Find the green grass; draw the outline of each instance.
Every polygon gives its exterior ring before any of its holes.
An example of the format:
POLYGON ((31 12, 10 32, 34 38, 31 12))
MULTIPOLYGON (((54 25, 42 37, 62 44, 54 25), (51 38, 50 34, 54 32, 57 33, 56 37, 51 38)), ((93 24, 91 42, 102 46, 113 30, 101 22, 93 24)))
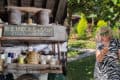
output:
POLYGON ((69 62, 67 66, 68 70, 67 80, 95 80, 93 79, 93 75, 95 60, 95 56, 89 56, 91 57, 84 58, 84 59, 71 62, 69 62))
POLYGON ((72 57, 76 57, 74 56, 82 54, 84 53, 78 50, 68 50, 68 58, 72 57))
POLYGON ((68 46, 74 48, 85 48, 94 49, 96 45, 95 42, 96 41, 84 40, 76 40, 72 41, 69 41, 68 46))
POLYGON ((96 45, 94 41, 84 40, 76 40, 72 41, 69 41, 68 46, 69 48, 68 53, 68 57, 76 57, 74 56, 82 54, 84 53, 78 50, 73 50, 75 49, 72 50, 71 48, 79 48, 83 49, 81 48, 91 49, 95 49, 95 47, 96 45))

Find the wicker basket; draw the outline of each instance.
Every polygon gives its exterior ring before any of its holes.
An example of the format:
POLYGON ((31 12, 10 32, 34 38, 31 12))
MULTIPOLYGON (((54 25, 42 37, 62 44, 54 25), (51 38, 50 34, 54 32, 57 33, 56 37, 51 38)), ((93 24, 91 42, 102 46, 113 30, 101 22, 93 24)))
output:
POLYGON ((27 58, 26 59, 28 64, 39 64, 39 54, 36 54, 38 53, 31 51, 33 52, 29 52, 27 55, 27 58))

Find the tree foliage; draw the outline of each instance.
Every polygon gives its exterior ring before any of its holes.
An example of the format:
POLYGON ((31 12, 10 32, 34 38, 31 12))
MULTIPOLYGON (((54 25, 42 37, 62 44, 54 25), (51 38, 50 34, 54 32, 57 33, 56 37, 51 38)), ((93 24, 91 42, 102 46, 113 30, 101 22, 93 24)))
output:
POLYGON ((110 23, 110 25, 114 25, 118 20, 120 23, 120 0, 68 0, 68 9, 73 13, 79 12, 82 13, 80 12, 84 13, 87 17, 88 16, 92 14, 96 14, 98 16, 94 19, 97 21, 101 19, 102 19, 110 23))
POLYGON ((97 27, 100 27, 107 26, 107 22, 106 22, 103 20, 99 20, 97 24, 97 27))

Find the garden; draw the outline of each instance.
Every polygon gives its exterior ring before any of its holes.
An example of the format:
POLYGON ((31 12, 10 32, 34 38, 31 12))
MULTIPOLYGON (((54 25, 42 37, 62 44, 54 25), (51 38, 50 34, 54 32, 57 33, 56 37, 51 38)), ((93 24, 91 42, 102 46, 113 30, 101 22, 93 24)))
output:
POLYGON ((95 38, 98 30, 102 27, 104 26, 109 27, 112 29, 113 33, 113 37, 116 38, 120 39, 120 0, 68 0, 67 13, 68 29, 69 33, 68 48, 68 55, 67 72, 67 80, 94 80, 93 77, 94 68, 95 60, 95 56, 96 40, 95 38), (81 56, 85 54, 89 54, 91 52, 88 50, 93 50, 93 53, 95 54, 92 54, 83 58, 79 57, 81 58, 74 60, 70 60, 69 62, 69 59, 74 58, 78 57, 76 56, 81 56))

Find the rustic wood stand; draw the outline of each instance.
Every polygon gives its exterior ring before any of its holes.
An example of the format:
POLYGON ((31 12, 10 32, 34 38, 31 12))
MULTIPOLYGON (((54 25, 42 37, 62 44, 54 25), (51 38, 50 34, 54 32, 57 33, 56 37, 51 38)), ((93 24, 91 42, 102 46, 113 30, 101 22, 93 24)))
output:
MULTIPOLYGON (((21 76, 21 75, 28 74, 33 74, 50 73, 63 73, 63 65, 62 61, 65 60, 66 60, 67 57, 65 55, 61 54, 60 49, 60 44, 65 42, 67 41, 67 37, 66 28, 64 26, 56 25, 36 25, 38 26, 33 25, 29 25, 29 27, 27 24, 27 29, 29 30, 30 27, 37 27, 41 30, 37 32, 35 33, 37 34, 41 32, 40 35, 36 36, 31 34, 33 36, 25 36, 28 34, 24 35, 26 34, 21 34, 20 35, 20 30, 22 33, 27 32, 27 30, 23 31, 20 29, 20 27, 26 27, 24 24, 24 26, 22 25, 2 25, 2 30, 3 30, 2 34, 3 34, 1 38, 0 39, 0 43, 2 43, 2 41, 14 41, 25 42, 29 44, 30 43, 41 43, 52 44, 53 48, 53 54, 55 50, 55 45, 57 42, 58 54, 57 53, 59 62, 57 65, 53 65, 45 64, 47 65, 37 64, 35 65, 31 64, 20 64, 16 63, 8 64, 4 66, 4 71, 2 72, 8 72, 13 74, 15 79, 21 76), (43 30, 46 29, 46 31, 48 27, 52 30, 50 31, 48 30, 49 31, 42 32, 41 31, 43 29, 43 30), (18 32, 19 34, 15 34, 14 32, 18 32), (7 34, 9 31, 9 35, 7 34), (51 33, 51 35, 49 34, 47 33, 51 33), (19 28, 19 31, 18 29, 19 28)), ((34 30, 31 30, 30 34, 31 32, 32 34, 32 31, 37 30, 33 28, 34 30)), ((3 46, 1 45, 0 45, 1 47, 3 46)))
MULTIPOLYGON (((50 28, 51 26, 53 30, 50 31, 50 32, 54 32, 43 36, 40 33, 38 36, 34 36, 26 35, 28 36, 19 35, 15 35, 15 33, 12 33, 12 35, 5 35, 3 34, 7 34, 3 32, 2 37, 0 36, 0 47, 4 46, 2 45, 1 44, 8 42, 12 42, 14 45, 14 40, 16 43, 16 41, 20 43, 27 43, 28 45, 32 43, 41 43, 52 44, 53 52, 55 51, 55 45, 56 43, 58 48, 59 62, 60 62, 59 64, 55 66, 47 65, 36 65, 32 66, 29 64, 22 64, 24 65, 16 64, 9 64, 5 66, 4 70, 7 72, 12 72, 16 78, 23 74, 28 73, 62 73, 64 72, 62 71, 63 67, 65 67, 64 63, 66 62, 66 54, 61 53, 59 47, 61 44, 62 43, 66 42, 67 40, 66 28, 62 26, 56 25, 51 25, 50 28), (21 67, 25 67, 22 70, 21 69, 21 67), (15 75, 16 73, 14 72, 18 72, 18 74, 16 75, 15 75), (59 58, 62 56, 63 59, 59 58), (23 73, 21 74, 20 74, 20 72, 21 72, 23 73), (41 68, 45 67, 44 68, 44 69, 41 68), (22 71, 26 72, 24 73, 22 71), (32 67, 33 69, 30 68, 32 67), (37 72, 36 71, 37 69, 37 72)), ((47 9, 52 10, 48 12, 52 13, 50 15, 50 23, 56 23, 56 22, 63 25, 64 23, 64 21, 67 15, 67 0, 1 0, 0 4, 0 18, 5 22, 9 22, 8 17, 9 19, 9 15, 8 10, 12 8, 17 9, 23 12, 29 12, 33 14, 34 14, 38 11, 39 11, 44 8, 44 9, 49 10, 47 9), (33 7, 35 8, 32 8, 33 7)), ((4 27, 7 26, 11 26, 9 25, 0 24, 0 29, 1 27, 4 32, 4 27)), ((19 26, 17 25, 10 25, 13 26, 19 26)), ((44 25, 38 25, 42 27, 44 25)), ((31 27, 30 25, 27 27, 31 27)), ((20 25, 19 25, 20 27, 22 26, 20 25)), ((49 31, 48 32, 46 33, 49 33, 49 31)), ((32 80, 34 79, 29 79, 32 80)), ((24 80, 26 80, 25 78, 24 80)))

